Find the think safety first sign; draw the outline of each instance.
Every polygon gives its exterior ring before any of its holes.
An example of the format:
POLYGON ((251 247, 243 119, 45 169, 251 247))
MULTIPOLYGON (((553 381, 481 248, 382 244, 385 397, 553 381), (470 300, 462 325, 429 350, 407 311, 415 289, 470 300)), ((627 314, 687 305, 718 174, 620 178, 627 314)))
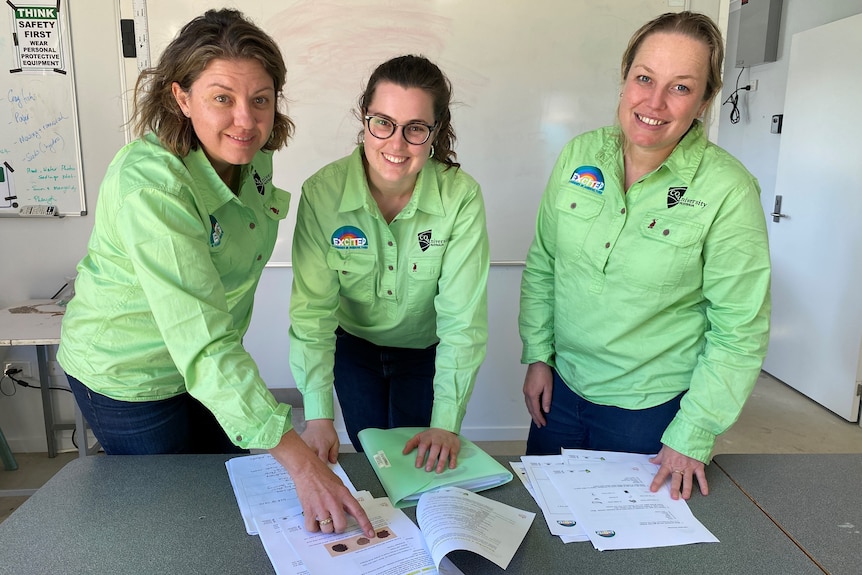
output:
POLYGON ((64 62, 60 32, 59 2, 52 6, 30 6, 20 7, 8 2, 13 11, 14 39, 18 68, 15 72, 64 72, 64 62))

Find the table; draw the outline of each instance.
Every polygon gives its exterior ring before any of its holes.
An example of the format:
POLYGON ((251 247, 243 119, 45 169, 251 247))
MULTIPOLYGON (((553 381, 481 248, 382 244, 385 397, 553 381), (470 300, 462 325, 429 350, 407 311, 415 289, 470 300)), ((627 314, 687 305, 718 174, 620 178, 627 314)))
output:
POLYGON ((60 344, 61 324, 65 308, 57 305, 54 300, 32 300, 0 310, 0 346, 35 346, 36 350, 42 404, 46 433, 48 457, 55 457, 57 452, 55 432, 68 429, 77 429, 79 439, 79 455, 88 455, 86 427, 82 416, 76 405, 76 423, 59 423, 54 420, 52 397, 50 391, 50 371, 48 359, 48 347, 60 344))
MULTIPOLYGON (((259 538, 246 534, 224 463, 231 455, 155 455, 151 456, 102 456, 79 458, 68 464, 0 526, 0 574, 61 573, 115 574, 274 573, 259 538)), ((465 551, 449 554, 466 575, 481 574, 590 573, 594 575, 635 573, 721 575, 744 573, 767 574, 822 575, 822 570, 808 557, 714 465, 707 468, 711 494, 707 497, 695 495, 689 503, 695 515, 717 536, 721 543, 649 549, 597 552, 589 542, 564 544, 549 533, 537 506, 518 479, 482 494, 538 515, 506 571, 483 558, 465 551)), ((364 454, 342 454, 339 460, 357 489, 368 489, 375 497, 385 494, 364 454)), ((503 464, 520 456, 496 457, 503 464)), ((415 507, 404 510, 415 520, 415 507)))
POLYGON ((714 464, 723 470, 752 501, 757 505, 830 575, 855 575, 862 572, 862 490, 859 485, 862 474, 862 454, 735 454, 715 456, 714 464))

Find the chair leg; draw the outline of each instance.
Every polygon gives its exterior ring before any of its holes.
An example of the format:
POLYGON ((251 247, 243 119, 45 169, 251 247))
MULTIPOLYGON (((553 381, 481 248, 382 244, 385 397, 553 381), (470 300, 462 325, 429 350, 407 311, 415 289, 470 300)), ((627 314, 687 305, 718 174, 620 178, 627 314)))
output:
POLYGON ((2 459, 3 466, 8 471, 13 471, 18 469, 18 465, 2 431, 0 428, 0 459, 2 459))

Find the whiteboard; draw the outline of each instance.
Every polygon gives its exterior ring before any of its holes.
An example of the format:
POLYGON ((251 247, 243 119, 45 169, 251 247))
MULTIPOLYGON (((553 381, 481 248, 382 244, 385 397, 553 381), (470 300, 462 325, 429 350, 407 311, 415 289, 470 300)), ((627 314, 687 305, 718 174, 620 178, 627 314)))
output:
MULTIPOLYGON (((275 158, 274 184, 292 193, 291 211, 282 226, 269 266, 289 265, 296 209, 303 181, 323 166, 350 153, 361 125, 352 112, 365 82, 375 67, 393 56, 409 53, 425 55, 440 66, 454 85, 453 125, 458 139, 456 149, 462 168, 480 183, 485 198, 492 263, 523 262, 533 236, 538 203, 557 156, 566 142, 581 132, 614 123, 620 85, 620 58, 633 31, 660 13, 680 10, 684 3, 665 0, 283 0, 246 0, 223 4, 240 9, 279 42, 288 67, 286 90, 288 113, 298 126, 294 139, 275 158)), ((210 0, 145 0, 152 62, 187 21, 218 5, 210 0)))
POLYGON ((79 140, 74 76, 71 49, 67 3, 61 0, 51 2, 26 0, 15 2, 10 1, 0 7, 0 52, 3 65, 0 71, 0 205, 0 215, 17 215, 19 206, 32 205, 53 205, 61 215, 85 215, 86 208, 79 140))

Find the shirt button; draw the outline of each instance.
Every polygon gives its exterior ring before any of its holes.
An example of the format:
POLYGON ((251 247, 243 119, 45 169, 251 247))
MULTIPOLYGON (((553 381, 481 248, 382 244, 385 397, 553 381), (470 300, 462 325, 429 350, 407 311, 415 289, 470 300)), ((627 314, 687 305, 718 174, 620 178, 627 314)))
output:
POLYGON ((345 270, 342 270, 341 273, 342 275, 346 275, 349 273, 345 270))
POLYGON ((259 254, 257 257, 257 259, 259 262, 262 258, 262 255, 259 254))
POLYGON ((389 271, 391 271, 395 268, 391 265, 389 265, 388 268, 389 271))
POLYGON ((387 290, 387 295, 391 295, 390 296, 392 295, 392 291, 391 290, 387 290))
POLYGON ((255 227, 256 227, 254 222, 251 222, 249 225, 250 229, 255 229, 255 227))
POLYGON ((237 442, 241 442, 243 440, 243 436, 241 435, 237 435, 235 438, 235 439, 237 442))
POLYGON ((392 245, 393 247, 393 242, 391 241, 389 241, 388 240, 387 245, 391 247, 392 245))
POLYGON ((575 209, 577 207, 577 203, 575 202, 574 202, 570 204, 570 208, 573 209, 575 209))
POLYGON ((664 229, 662 232, 662 233, 664 236, 668 236, 670 232, 669 229, 664 229))
POLYGON ((605 244, 605 248, 609 248, 611 246, 610 242, 608 242, 605 244))
POLYGON ((626 209, 624 208, 623 207, 620 211, 621 214, 625 214, 626 213, 626 209))

